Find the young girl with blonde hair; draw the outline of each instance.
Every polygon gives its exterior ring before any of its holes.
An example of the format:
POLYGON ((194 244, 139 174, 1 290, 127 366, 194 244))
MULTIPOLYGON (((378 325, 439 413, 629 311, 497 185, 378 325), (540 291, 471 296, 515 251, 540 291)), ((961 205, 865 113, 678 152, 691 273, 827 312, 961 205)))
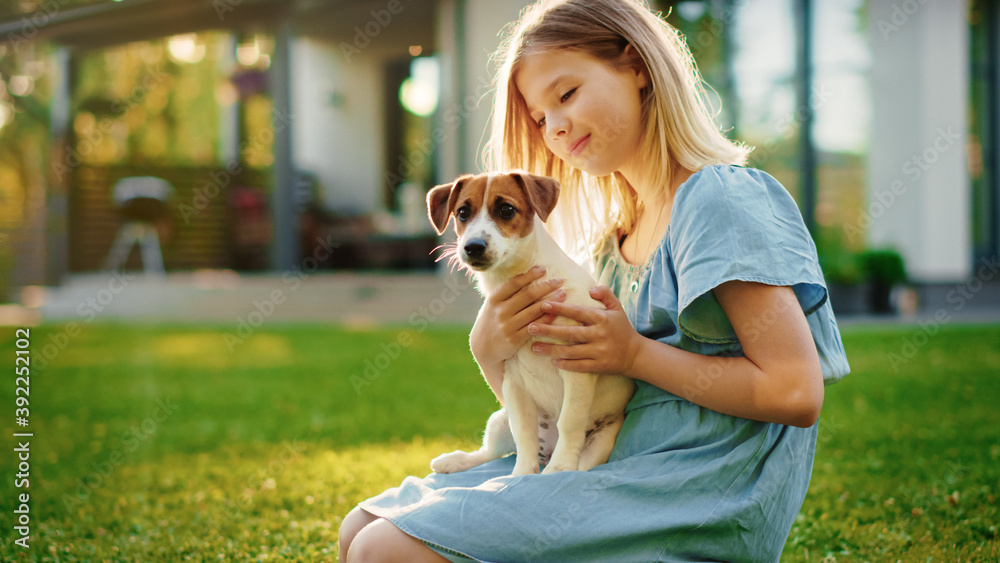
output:
POLYGON ((679 33, 635 0, 562 0, 540 2, 528 8, 502 48, 489 165, 497 170, 520 169, 557 178, 564 189, 547 226, 571 253, 589 261, 602 285, 590 292, 605 308, 566 306, 556 281, 541 281, 540 267, 515 278, 483 304, 469 340, 485 378, 502 404, 502 363, 533 336, 553 337, 571 344, 534 344, 533 350, 571 371, 628 375, 638 386, 609 462, 587 471, 511 477, 513 455, 460 473, 414 478, 357 506, 341 527, 341 559, 357 561, 777 561, 808 488, 825 385, 843 377, 849 370, 812 241, 791 196, 767 173, 742 167, 749 149, 726 139, 713 122, 699 74, 679 33), (555 315, 582 322, 577 328, 551 325, 555 315))

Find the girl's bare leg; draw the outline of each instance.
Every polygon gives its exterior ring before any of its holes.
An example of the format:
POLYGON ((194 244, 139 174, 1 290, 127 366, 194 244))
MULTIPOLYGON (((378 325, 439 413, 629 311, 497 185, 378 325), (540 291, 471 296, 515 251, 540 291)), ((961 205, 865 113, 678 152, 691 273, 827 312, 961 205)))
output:
POLYGON ((340 562, 345 563, 367 563, 371 562, 388 563, 447 563, 447 561, 419 540, 403 532, 389 521, 377 517, 357 507, 345 519, 341 526, 340 539, 340 562))

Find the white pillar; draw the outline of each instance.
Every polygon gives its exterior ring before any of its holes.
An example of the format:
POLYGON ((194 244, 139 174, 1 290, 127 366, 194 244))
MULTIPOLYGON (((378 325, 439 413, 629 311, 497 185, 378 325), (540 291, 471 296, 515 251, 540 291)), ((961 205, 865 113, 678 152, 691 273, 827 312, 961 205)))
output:
POLYGON ((466 172, 465 142, 462 103, 465 96, 464 71, 465 54, 463 50, 465 21, 464 16, 465 0, 440 0, 437 4, 437 12, 436 41, 440 66, 440 92, 438 109, 435 119, 434 139, 437 144, 436 152, 438 181, 447 182, 466 172))
POLYGON ((73 171, 67 170, 68 155, 72 115, 71 111, 72 97, 73 54, 70 48, 64 46, 56 48, 53 58, 53 90, 50 115, 50 137, 53 144, 49 156, 56 163, 50 163, 47 181, 47 195, 45 208, 48 219, 45 254, 46 266, 45 284, 52 286, 61 284, 69 270, 69 188, 73 171))
POLYGON ((296 173, 292 157, 294 153, 292 146, 295 111, 292 105, 291 63, 292 33, 291 24, 286 21, 280 25, 275 36, 275 50, 270 69, 271 92, 274 110, 272 122, 274 137, 274 185, 271 200, 274 235, 271 250, 271 268, 276 271, 286 271, 298 266, 300 262, 295 197, 296 173))
POLYGON ((924 0, 869 0, 870 39, 873 53, 872 82, 874 113, 869 170, 869 203, 863 225, 870 221, 869 244, 873 247, 896 247, 904 256, 910 276, 917 281, 951 281, 965 279, 971 270, 971 188, 966 157, 969 45, 965 3, 924 0))
POLYGON ((444 146, 455 155, 441 155, 438 160, 443 181, 448 181, 455 166, 457 174, 484 172, 483 151, 489 139, 490 116, 494 100, 493 81, 499 62, 490 61, 490 57, 500 45, 500 32, 509 23, 516 20, 522 9, 529 4, 530 0, 515 0, 500 2, 493 0, 446 0, 441 2, 440 20, 444 29, 447 25, 463 26, 460 30, 447 30, 439 35, 442 50, 453 49, 445 63, 447 69, 442 75, 462 84, 454 99, 444 100, 439 108, 446 112, 441 114, 446 130, 453 129, 462 136, 460 148, 452 143, 444 146))

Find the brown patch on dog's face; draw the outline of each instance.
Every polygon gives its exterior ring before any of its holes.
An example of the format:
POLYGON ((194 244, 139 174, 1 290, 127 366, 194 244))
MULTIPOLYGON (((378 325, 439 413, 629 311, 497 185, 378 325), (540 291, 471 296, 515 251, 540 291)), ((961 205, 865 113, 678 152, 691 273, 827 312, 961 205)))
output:
POLYGON ((468 226, 479 214, 483 205, 483 201, 487 183, 485 175, 479 175, 467 180, 454 195, 454 204, 452 212, 455 218, 455 230, 461 239, 468 226))
POLYGON ((486 187, 482 197, 481 205, 489 214, 490 220, 495 224, 500 236, 506 239, 519 239, 528 236, 533 228, 535 212, 524 191, 511 175, 496 175, 486 187))

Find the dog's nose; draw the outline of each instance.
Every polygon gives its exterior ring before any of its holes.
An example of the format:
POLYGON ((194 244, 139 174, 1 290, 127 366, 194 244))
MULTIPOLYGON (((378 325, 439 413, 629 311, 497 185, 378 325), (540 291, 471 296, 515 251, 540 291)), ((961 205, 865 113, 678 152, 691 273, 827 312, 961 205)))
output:
POLYGON ((486 242, 482 239, 472 239, 467 242, 464 247, 464 251, 467 257, 471 259, 477 259, 483 256, 487 248, 486 242))

